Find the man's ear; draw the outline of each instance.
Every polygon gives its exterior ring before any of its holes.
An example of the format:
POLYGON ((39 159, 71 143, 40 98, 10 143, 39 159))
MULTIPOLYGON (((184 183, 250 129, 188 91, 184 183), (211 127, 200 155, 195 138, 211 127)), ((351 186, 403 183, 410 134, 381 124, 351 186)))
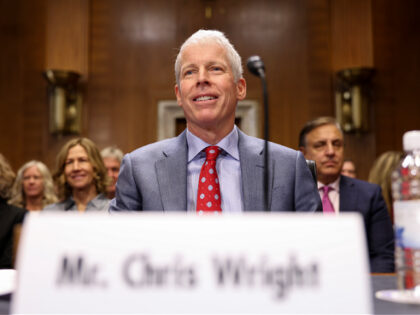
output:
POLYGON ((174 88, 175 92, 175 93, 177 100, 178 105, 182 107, 181 97, 179 88, 177 84, 176 84, 174 88))
POLYGON ((240 78, 236 84, 237 92, 237 96, 238 100, 242 100, 245 99, 246 95, 246 88, 247 90, 246 82, 244 78, 240 78))
POLYGON ((300 146, 299 149, 306 158, 306 148, 302 146, 300 146))

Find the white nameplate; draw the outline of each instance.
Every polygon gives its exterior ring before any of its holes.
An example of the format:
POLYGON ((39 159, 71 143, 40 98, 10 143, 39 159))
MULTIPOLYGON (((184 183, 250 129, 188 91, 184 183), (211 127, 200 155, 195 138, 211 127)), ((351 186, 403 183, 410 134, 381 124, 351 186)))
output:
POLYGON ((201 216, 184 214, 174 215, 161 215, 134 213, 120 215, 63 213, 31 213, 26 219, 22 234, 18 256, 18 285, 12 301, 12 313, 242 313, 372 313, 372 306, 367 255, 362 219, 356 214, 342 214, 338 217, 319 214, 274 214, 201 216))

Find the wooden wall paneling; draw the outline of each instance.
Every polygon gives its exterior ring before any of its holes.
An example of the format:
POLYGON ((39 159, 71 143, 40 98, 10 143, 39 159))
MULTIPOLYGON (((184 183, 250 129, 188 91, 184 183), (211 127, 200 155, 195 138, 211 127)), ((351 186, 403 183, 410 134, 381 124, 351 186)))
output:
MULTIPOLYGON (((333 91, 333 73, 331 69, 331 57, 332 59, 331 48, 330 1, 326 0, 313 0, 308 2, 308 6, 306 11, 307 19, 307 32, 306 36, 307 44, 306 52, 307 50, 308 91, 306 112, 302 113, 303 119, 300 128, 302 128, 305 122, 322 116, 334 116, 333 91)), ((298 144, 298 139, 296 139, 296 147, 298 144)))
POLYGON ((176 37, 174 49, 174 55, 176 56, 178 50, 182 44, 191 34, 200 29, 208 29, 215 28, 213 20, 219 13, 216 8, 217 0, 176 0, 176 37), (208 17, 205 16, 206 8, 209 8, 211 15, 208 17))
MULTIPOLYGON (((113 109, 116 105, 114 101, 115 94, 113 85, 114 77, 121 78, 121 74, 114 72, 113 63, 111 34, 113 33, 112 16, 113 7, 111 1, 98 1, 92 0, 90 5, 89 44, 89 78, 87 82, 86 98, 87 116, 88 118, 86 123, 87 133, 91 139, 97 143, 99 147, 117 144, 113 135, 113 130, 118 128, 112 124, 115 113, 113 109)), ((122 113, 125 109, 120 108, 122 113)))
POLYGON ((28 2, 22 1, 1 1, 0 6, 0 20, 1 25, 0 40, 2 47, 0 54, 0 134, 0 150, 9 160, 16 171, 23 163, 31 159, 43 159, 43 125, 45 121, 45 108, 43 107, 45 98, 42 81, 41 70, 44 66, 44 54, 45 22, 45 6, 44 1, 28 2))
POLYGON ((330 2, 331 6, 332 44, 331 48, 332 52, 332 66, 335 71, 347 68, 364 66, 373 67, 373 55, 371 5, 371 0, 334 0, 330 2))
MULTIPOLYGON (((331 9, 331 50, 332 60, 331 60, 333 75, 339 70, 356 67, 373 67, 373 54, 372 17, 371 0, 337 0, 335 1, 330 1, 331 9)), ((368 132, 363 134, 345 134, 345 140, 346 144, 345 149, 345 156, 352 159, 355 163, 358 169, 358 176, 362 179, 367 179, 370 168, 375 158, 376 154, 375 137, 372 129, 368 132)), ((371 109, 371 115, 376 114, 371 109)))
POLYGON ((47 18, 46 16, 47 28, 46 57, 46 67, 50 69, 72 70, 81 73, 86 80, 88 72, 88 54, 87 54, 89 43, 88 31, 89 21, 89 0, 47 0, 47 18))
POLYGON ((23 124, 22 129, 24 133, 23 140, 23 152, 21 165, 29 160, 36 159, 45 162, 46 136, 48 125, 48 110, 46 90, 46 82, 42 76, 42 72, 45 68, 45 5, 43 1, 37 1, 35 2, 25 3, 22 19, 23 35, 23 60, 25 72, 22 77, 23 93, 22 103, 23 111, 23 124))
POLYGON ((177 9, 176 2, 171 4, 161 0, 152 3, 147 1, 125 1, 123 6, 120 1, 92 1, 92 26, 91 73, 92 79, 89 85, 89 97, 91 122, 90 133, 101 147, 111 144, 115 144, 119 146, 126 152, 156 140, 157 116, 157 101, 161 96, 168 97, 175 98, 173 90, 174 82, 173 67, 175 48, 177 9), (104 132, 107 137, 100 137, 104 132), (102 110, 105 115, 99 115, 102 110), (100 104, 101 99, 105 102, 100 104))
POLYGON ((392 13, 396 8, 392 1, 388 2, 380 1, 380 5, 374 1, 372 5, 373 7, 373 24, 374 46, 374 57, 376 72, 373 82, 374 84, 374 104, 375 110, 374 129, 376 137, 377 156, 382 153, 393 148, 402 149, 402 144, 398 143, 402 139, 397 139, 396 128, 397 107, 396 104, 396 87, 398 83, 395 80, 395 68, 393 64, 398 54, 399 48, 396 40, 399 36, 399 31, 396 18, 392 13))
POLYGON ((2 49, 0 49, 0 135, 0 151, 12 164, 16 168, 18 165, 19 147, 19 127, 23 123, 18 119, 22 119, 21 110, 21 90, 20 81, 22 74, 22 67, 20 61, 20 56, 21 52, 18 38, 22 37, 19 22, 19 1, 2 1, 0 4, 0 41, 2 44, 2 49))
POLYGON ((378 70, 376 77, 377 86, 375 90, 377 119, 376 120, 376 136, 378 155, 388 150, 402 149, 402 137, 404 132, 409 130, 420 129, 420 108, 418 100, 418 92, 420 88, 420 63, 418 58, 420 51, 420 26, 418 22, 420 18, 420 2, 408 0, 403 3, 385 0, 383 1, 373 1, 375 46, 375 63, 378 70))

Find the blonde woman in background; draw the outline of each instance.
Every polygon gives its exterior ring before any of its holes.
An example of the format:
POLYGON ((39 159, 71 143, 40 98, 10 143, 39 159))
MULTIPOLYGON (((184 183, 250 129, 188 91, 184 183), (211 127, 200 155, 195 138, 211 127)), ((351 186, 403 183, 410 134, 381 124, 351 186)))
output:
POLYGON ((39 161, 33 160, 24 164, 18 171, 17 176, 12 191, 12 197, 9 202, 9 203, 18 207, 25 208, 30 211, 41 210, 49 204, 57 202, 58 200, 54 190, 53 181, 50 172, 45 164, 39 161))
POLYGON ((46 206, 45 210, 52 210, 77 211, 82 212, 90 210, 108 210, 109 199, 105 197, 106 190, 109 180, 103 160, 97 147, 92 141, 86 138, 77 138, 69 141, 63 146, 57 156, 57 160, 56 169, 53 176, 58 192, 58 197, 60 202, 46 206))
POLYGON ((403 156, 403 152, 397 151, 387 151, 380 155, 374 162, 369 174, 368 181, 376 184, 380 185, 382 189, 382 193, 386 203, 392 222, 394 221, 393 214, 393 206, 391 180, 391 174, 398 164, 403 156))

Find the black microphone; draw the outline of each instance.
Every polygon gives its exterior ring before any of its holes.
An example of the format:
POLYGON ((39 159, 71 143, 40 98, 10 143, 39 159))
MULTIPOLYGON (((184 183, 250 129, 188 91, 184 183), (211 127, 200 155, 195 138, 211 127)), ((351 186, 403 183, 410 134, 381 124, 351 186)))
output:
POLYGON ((268 149, 269 131, 269 116, 268 95, 266 82, 265 75, 265 67, 262 59, 258 56, 255 55, 248 58, 247 62, 247 66, 250 72, 255 75, 261 78, 262 86, 263 90, 264 108, 264 181, 263 179, 264 195, 265 211, 269 211, 269 195, 268 191, 269 187, 269 170, 268 172, 269 164, 269 153, 268 149))
POLYGON ((265 68, 264 64, 262 60, 259 56, 255 55, 250 57, 249 57, 247 62, 247 66, 250 72, 255 75, 260 77, 264 77, 265 75, 265 68))

